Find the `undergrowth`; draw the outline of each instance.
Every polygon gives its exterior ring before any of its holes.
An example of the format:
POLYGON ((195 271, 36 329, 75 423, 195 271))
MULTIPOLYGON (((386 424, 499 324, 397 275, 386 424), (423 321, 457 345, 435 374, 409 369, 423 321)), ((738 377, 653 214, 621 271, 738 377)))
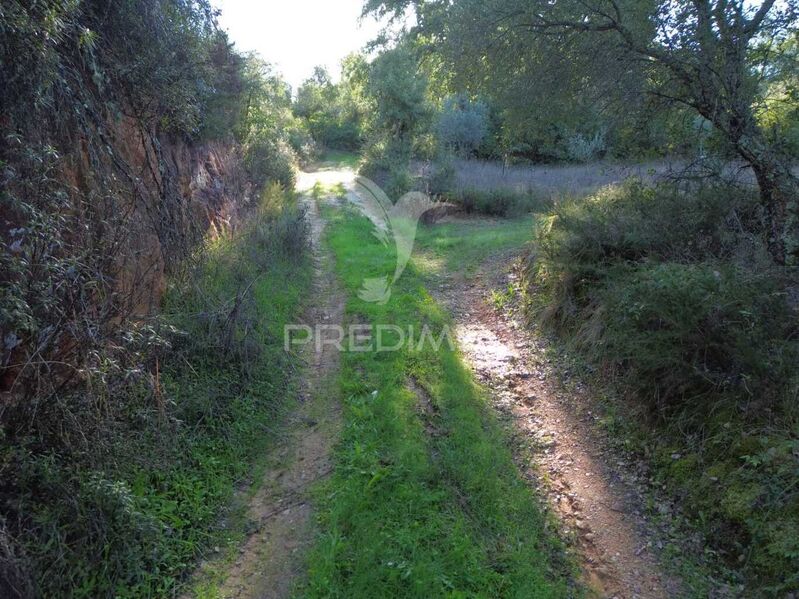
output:
POLYGON ((527 268, 528 300, 532 312, 593 365, 595 379, 617 390, 623 424, 634 447, 650 457, 658 479, 674 492, 714 548, 750 593, 776 595, 799 589, 799 414, 796 407, 799 384, 795 367, 799 353, 795 300, 796 274, 769 261, 762 235, 763 227, 756 199, 746 190, 719 187, 682 189, 673 186, 647 187, 633 181, 622 186, 606 189, 584 200, 558 204, 539 225, 527 268))
POLYGON ((531 192, 522 192, 504 189, 497 189, 488 191, 464 188, 442 194, 443 198, 454 203, 462 208, 466 212, 501 217, 516 217, 533 212, 539 212, 546 211, 551 205, 551 201, 531 192))
POLYGON ((147 357, 155 366, 104 381, 95 387, 77 389, 52 401, 60 409, 63 439, 40 439, 35 431, 5 430, 0 453, 3 557, 1 567, 3 596, 144 597, 173 595, 184 576, 209 547, 224 542, 224 516, 236 488, 247 477, 253 459, 269 440, 277 416, 292 397, 293 360, 282 349, 282 326, 297 314, 310 279, 305 220, 291 197, 274 186, 267 189, 258 215, 239 231, 210 240, 196 263, 171 279, 162 316, 130 333, 147 336, 147 357), (101 425, 93 429, 81 428, 83 419, 90 417, 101 425), (83 435, 83 444, 71 443, 71 438, 83 435))

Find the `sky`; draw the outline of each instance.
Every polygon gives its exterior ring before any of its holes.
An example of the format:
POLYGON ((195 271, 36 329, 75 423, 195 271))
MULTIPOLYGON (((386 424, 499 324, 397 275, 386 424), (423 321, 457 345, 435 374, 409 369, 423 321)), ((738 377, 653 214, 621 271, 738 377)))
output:
POLYGON ((377 35, 381 27, 371 16, 359 22, 363 0, 212 0, 213 4, 222 11, 218 21, 240 51, 257 51, 265 61, 274 64, 296 91, 300 83, 312 74, 313 67, 320 64, 326 66, 333 78, 337 81, 340 60, 350 53, 360 49, 377 35))

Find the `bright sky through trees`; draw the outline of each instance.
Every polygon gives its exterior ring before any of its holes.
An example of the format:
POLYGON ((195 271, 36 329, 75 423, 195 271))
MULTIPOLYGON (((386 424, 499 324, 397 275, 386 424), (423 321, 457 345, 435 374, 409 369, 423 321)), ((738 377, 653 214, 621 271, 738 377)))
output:
POLYGON ((377 35, 380 26, 372 17, 359 20, 364 0, 266 0, 214 0, 214 5, 221 10, 220 24, 241 51, 257 51, 263 58, 277 67, 295 90, 303 80, 310 76, 315 65, 322 64, 327 67, 333 77, 337 77, 340 60, 349 53, 358 50, 377 35))

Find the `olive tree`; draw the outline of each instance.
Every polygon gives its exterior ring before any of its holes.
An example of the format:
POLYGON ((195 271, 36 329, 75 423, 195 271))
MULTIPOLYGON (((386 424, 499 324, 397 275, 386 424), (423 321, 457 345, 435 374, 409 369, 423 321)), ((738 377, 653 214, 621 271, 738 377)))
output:
POLYGON ((454 150, 457 154, 466 155, 474 151, 482 143, 488 132, 489 122, 488 106, 480 101, 472 101, 463 93, 446 98, 444 102, 436 124, 436 134, 440 144, 446 148, 454 150))

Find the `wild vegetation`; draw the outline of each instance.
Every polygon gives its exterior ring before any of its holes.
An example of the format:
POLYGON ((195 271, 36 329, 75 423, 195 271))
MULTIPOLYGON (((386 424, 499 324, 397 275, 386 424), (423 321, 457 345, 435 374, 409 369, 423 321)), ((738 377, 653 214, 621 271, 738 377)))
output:
POLYGON ((795 588, 797 504, 795 473, 797 449, 796 308, 792 293, 797 283, 795 273, 773 263, 764 241, 762 216, 754 193, 731 188, 681 190, 667 185, 654 188, 632 183, 559 205, 536 225, 535 245, 527 265, 528 299, 532 312, 560 336, 594 368, 592 377, 613 388, 609 393, 637 416, 616 419, 617 433, 633 447, 649 456, 660 480, 675 493, 730 568, 737 570, 746 587, 777 594, 795 588))
POLYGON ((163 596, 171 594, 198 557, 220 538, 220 517, 258 449, 268 442, 269 425, 282 408, 293 365, 275 340, 284 322, 296 315, 308 280, 304 222, 290 191, 296 154, 308 144, 291 112, 287 87, 255 59, 238 55, 215 24, 213 10, 206 2, 124 2, 110 8, 100 1, 40 3, 9 2, 0 9, 2 224, 0 326, 0 592, 4 596, 163 596))
MULTIPOLYGON (((413 265, 397 283, 387 304, 370 303, 356 297, 365 274, 392 271, 396 253, 382 245, 372 235, 372 222, 352 211, 329 210, 329 242, 336 256, 336 267, 347 292, 347 321, 364 325, 396 325, 413 343, 402 343, 399 351, 345 352, 339 381, 345 420, 334 474, 321 490, 320 537, 308 560, 310 572, 306 596, 429 596, 471 594, 497 596, 559 597, 569 595, 568 568, 535 499, 514 466, 502 431, 455 349, 446 342, 448 318, 423 287, 423 280, 413 265)), ((400 341, 395 330, 385 337, 387 347, 400 341)))
POLYGON ((796 436, 796 250, 797 146, 797 5, 792 2, 516 2, 512 0, 413 3, 366 1, 365 11, 400 23, 411 10, 416 23, 390 36, 361 76, 362 99, 380 119, 362 121, 363 173, 382 181, 393 198, 414 187, 460 205, 465 210, 499 217, 539 212, 526 268, 526 297, 531 316, 546 324, 608 394, 616 433, 649 458, 658 478, 670 487, 738 580, 757 593, 777 594, 797 589, 796 436), (525 163, 587 164, 664 158, 675 160, 681 168, 664 182, 662 163, 641 166, 639 178, 599 189, 603 176, 591 174, 586 185, 549 183, 541 170, 519 171, 522 183, 504 183, 506 173, 525 163), (492 172, 474 159, 502 161, 502 176, 492 172), (633 407, 634 418, 619 416, 633 407))
MULTIPOLYGON (((435 338, 452 322, 428 292, 440 267, 469 278, 485 259, 521 255, 519 282, 490 295, 499 314, 523 302, 531 329, 548 333, 557 362, 590 384, 607 437, 648 464, 649 480, 687 513, 689 533, 707 545, 711 573, 697 588, 747 596, 790 596, 799 590, 799 340, 799 179, 799 3, 795 1, 479 0, 365 0, 363 13, 388 23, 378 40, 343 59, 338 80, 321 66, 295 90, 262 57, 236 52, 208 0, 45 0, 6 0, 0 14, 0 596, 175 596, 202 556, 245 535, 235 500, 295 398, 299 358, 283 349, 282 330, 313 300, 308 222, 294 191, 298 168, 324 158, 375 180, 393 200, 414 189, 457 206, 462 221, 418 229, 418 252, 384 303, 365 302, 357 293, 366 273, 392 272, 397 256, 345 202, 354 193, 342 183, 319 182, 307 192, 321 206, 351 324, 431 327, 435 338)), ((457 349, 427 347, 343 354, 337 386, 344 414, 330 477, 320 482, 314 505, 319 533, 307 558, 307 575, 294 585, 308 596, 574 596, 581 592, 555 523, 519 470, 519 456, 457 349)))

